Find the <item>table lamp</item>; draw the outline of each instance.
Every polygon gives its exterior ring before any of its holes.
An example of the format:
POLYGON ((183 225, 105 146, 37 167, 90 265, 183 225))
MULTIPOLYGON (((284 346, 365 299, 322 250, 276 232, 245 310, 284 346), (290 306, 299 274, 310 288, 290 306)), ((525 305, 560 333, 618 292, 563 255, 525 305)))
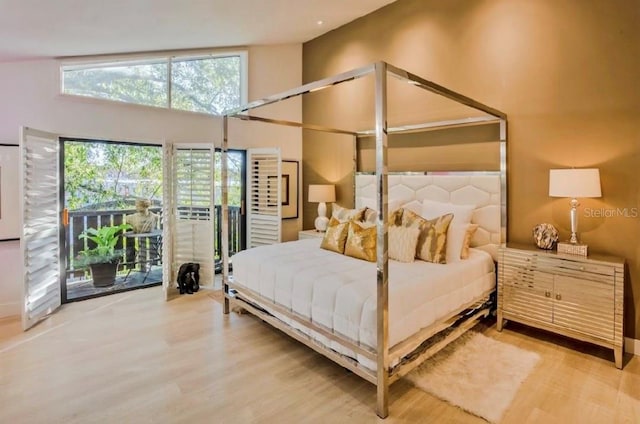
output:
POLYGON ((318 202, 318 216, 315 220, 315 229, 320 232, 326 231, 329 220, 326 216, 326 202, 335 202, 335 185, 309 185, 308 202, 318 202))
MULTIPOLYGON (((590 198, 601 197, 601 190, 599 169, 595 168, 572 169, 551 169, 549 176, 549 196, 554 197, 566 197, 571 198, 571 209, 570 213, 571 233, 568 249, 565 253, 575 253, 586 255, 586 245, 580 244, 577 233, 578 223, 577 208, 579 205, 577 198, 590 198)), ((563 248, 559 242, 558 247, 559 252, 563 248)))

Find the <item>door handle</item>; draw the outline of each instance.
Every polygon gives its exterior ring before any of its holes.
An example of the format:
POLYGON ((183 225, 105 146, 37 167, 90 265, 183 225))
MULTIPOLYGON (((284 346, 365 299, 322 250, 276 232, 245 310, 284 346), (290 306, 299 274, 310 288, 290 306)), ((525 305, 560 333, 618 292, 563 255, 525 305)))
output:
POLYGON ((245 201, 243 200, 241 200, 240 213, 241 216, 244 216, 245 214, 245 201))

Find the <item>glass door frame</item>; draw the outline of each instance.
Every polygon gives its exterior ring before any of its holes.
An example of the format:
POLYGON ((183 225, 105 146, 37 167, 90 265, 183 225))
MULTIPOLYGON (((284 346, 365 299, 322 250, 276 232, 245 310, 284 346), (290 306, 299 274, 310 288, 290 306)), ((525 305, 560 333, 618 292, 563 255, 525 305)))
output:
MULTIPOLYGON (((65 142, 80 142, 110 144, 114 144, 132 146, 157 147, 162 152, 163 145, 156 143, 147 143, 97 139, 86 138, 80 137, 60 136, 59 141, 60 145, 59 152, 60 170, 59 168, 60 182, 60 204, 62 208, 61 212, 63 219, 61 223, 62 228, 61 233, 61 248, 60 259, 63 266, 64 274, 60 279, 61 291, 61 300, 62 304, 94 298, 136 289, 139 287, 126 288, 121 290, 107 291, 69 299, 67 287, 67 272, 69 261, 70 247, 67 242, 68 237, 68 214, 66 206, 65 197, 66 193, 65 188, 65 142)), ((145 287, 157 284, 154 283, 143 286, 145 287)), ((157 285, 162 285, 162 281, 158 281, 157 285)))

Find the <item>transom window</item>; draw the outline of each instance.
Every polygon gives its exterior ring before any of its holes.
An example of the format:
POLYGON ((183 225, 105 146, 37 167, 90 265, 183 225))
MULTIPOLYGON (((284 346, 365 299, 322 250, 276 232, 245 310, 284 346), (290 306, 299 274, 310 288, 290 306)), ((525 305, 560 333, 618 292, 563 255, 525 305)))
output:
POLYGON ((61 65, 62 93, 108 100, 218 115, 226 110, 238 107, 247 102, 247 52, 234 53, 179 56, 169 56, 133 59, 80 62, 61 65))

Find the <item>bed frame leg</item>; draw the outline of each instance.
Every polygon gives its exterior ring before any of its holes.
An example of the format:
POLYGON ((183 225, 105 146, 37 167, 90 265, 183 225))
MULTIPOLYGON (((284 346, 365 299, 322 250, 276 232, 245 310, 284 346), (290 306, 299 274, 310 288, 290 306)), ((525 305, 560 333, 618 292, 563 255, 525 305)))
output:
POLYGON ((377 384, 377 397, 376 412, 377 416, 383 419, 388 417, 389 413, 388 408, 389 385, 385 382, 384 384, 377 384))
POLYGON ((223 272, 222 291, 224 299, 223 300, 223 314, 226 315, 230 313, 230 301, 228 297, 227 298, 229 291, 229 287, 228 283, 229 279, 228 275, 228 271, 225 269, 223 272))
POLYGON ((230 305, 229 298, 228 300, 225 296, 223 307, 223 314, 229 314, 230 310, 230 305))

